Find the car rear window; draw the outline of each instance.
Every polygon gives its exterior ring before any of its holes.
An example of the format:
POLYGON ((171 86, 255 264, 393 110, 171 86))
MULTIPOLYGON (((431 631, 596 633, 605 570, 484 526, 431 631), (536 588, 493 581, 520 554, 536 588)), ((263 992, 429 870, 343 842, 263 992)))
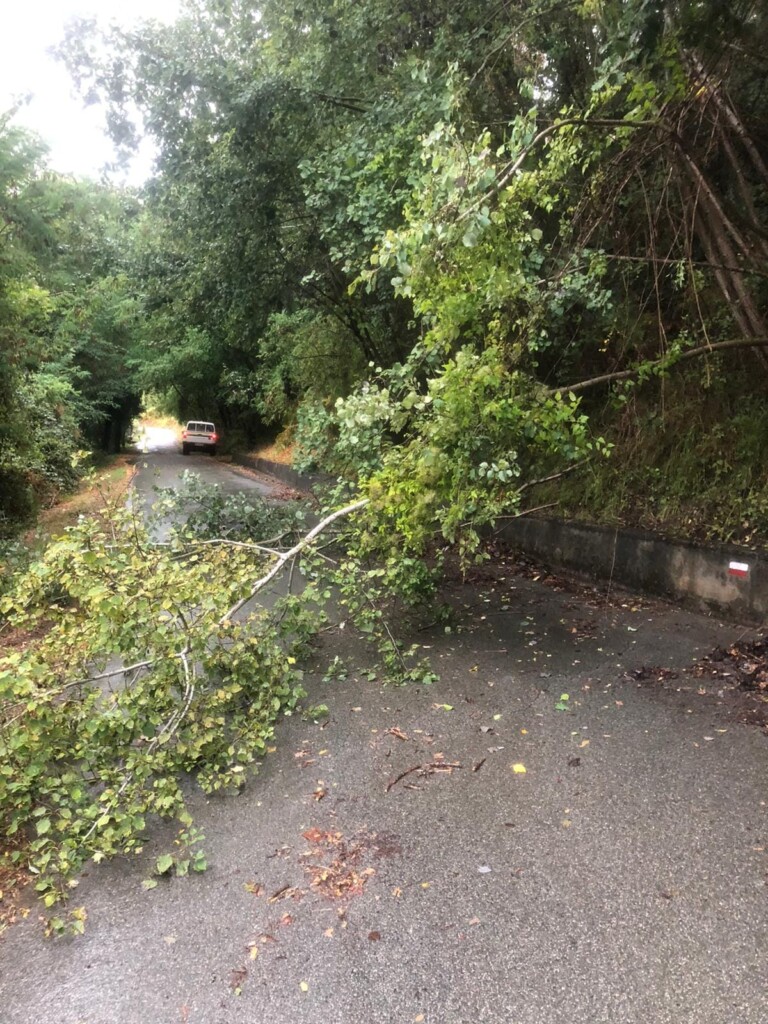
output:
POLYGON ((187 431, 195 433, 215 433, 215 428, 213 424, 200 422, 190 421, 187 426, 187 431))

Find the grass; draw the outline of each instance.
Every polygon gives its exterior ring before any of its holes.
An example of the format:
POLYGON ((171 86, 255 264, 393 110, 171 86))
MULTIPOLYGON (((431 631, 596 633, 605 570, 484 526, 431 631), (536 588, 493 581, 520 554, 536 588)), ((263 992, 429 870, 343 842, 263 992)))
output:
POLYGON ((259 447, 249 453, 252 457, 256 457, 285 465, 290 466, 292 462, 294 444, 292 442, 286 443, 279 438, 274 441, 259 447))
POLYGON ((107 500, 117 498, 126 493, 134 472, 136 457, 127 453, 109 457, 86 478, 81 483, 74 493, 64 497, 52 507, 41 512, 36 526, 25 534, 25 542, 32 547, 43 547, 48 540, 63 533, 67 527, 75 524, 80 516, 94 512, 103 507, 107 500))

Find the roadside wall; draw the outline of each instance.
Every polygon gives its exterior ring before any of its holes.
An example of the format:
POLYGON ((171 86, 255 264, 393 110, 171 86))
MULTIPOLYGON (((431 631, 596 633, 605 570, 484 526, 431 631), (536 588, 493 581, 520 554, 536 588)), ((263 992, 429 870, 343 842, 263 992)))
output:
POLYGON ((638 590, 680 600, 692 607, 743 621, 762 622, 768 619, 768 560, 762 556, 734 547, 713 547, 669 540, 641 531, 610 528, 543 518, 522 517, 505 522, 495 535, 509 544, 551 565, 567 568, 638 590))
POLYGON ((240 454, 233 454, 232 461, 236 464, 244 466, 273 477, 291 487, 301 491, 311 491, 317 486, 332 483, 332 477, 322 474, 308 474, 300 473, 288 466, 258 457, 240 454))
MULTIPOLYGON (((732 546, 708 546, 665 539, 657 535, 636 530, 618 529, 553 519, 524 517, 504 522, 494 533, 497 538, 555 567, 563 567, 639 591, 678 600, 693 608, 740 620, 761 623, 768 620, 768 558, 732 546)), ((298 490, 307 491, 332 481, 331 477, 319 474, 301 474, 287 466, 257 457, 236 454, 233 461, 273 477, 298 490)))

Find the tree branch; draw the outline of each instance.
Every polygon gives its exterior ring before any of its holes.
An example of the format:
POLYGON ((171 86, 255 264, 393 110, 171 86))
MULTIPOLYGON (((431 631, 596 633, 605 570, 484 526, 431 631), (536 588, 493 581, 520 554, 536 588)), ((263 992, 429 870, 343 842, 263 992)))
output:
POLYGON ((278 555, 273 565, 253 586, 248 594, 229 609, 220 620, 220 624, 227 622, 265 586, 278 574, 285 564, 310 545, 312 541, 337 519, 348 515, 366 506, 369 502, 368 498, 359 500, 333 512, 322 520, 290 549, 278 555))
POLYGON ((705 355, 721 350, 754 347, 768 346, 768 338, 753 338, 733 339, 715 343, 684 351, 674 356, 635 368, 602 375, 569 385, 549 389, 546 393, 547 397, 562 393, 577 393, 600 384, 636 378, 647 369, 664 369, 670 367, 683 360, 705 355))

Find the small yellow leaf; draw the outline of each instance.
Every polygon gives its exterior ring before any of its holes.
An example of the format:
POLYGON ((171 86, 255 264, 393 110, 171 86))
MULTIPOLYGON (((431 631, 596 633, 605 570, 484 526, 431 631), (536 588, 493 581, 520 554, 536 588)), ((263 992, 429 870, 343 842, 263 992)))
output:
POLYGON ((517 774, 525 774, 527 771, 526 767, 521 763, 516 763, 511 766, 514 773, 517 774))
POLYGON ((528 734, 528 730, 526 729, 522 729, 520 730, 522 735, 526 735, 528 734))
POLYGON ((299 984, 300 990, 303 992, 308 992, 309 988, 309 984, 305 981, 301 981, 299 984))
POLYGON ((259 954, 259 950, 258 945, 254 944, 249 947, 249 951, 250 959, 253 960, 257 959, 259 954))
POLYGON ((430 888, 429 887, 431 883, 427 881, 428 882, 422 882, 420 886, 424 889, 430 888))
POLYGON ((590 740, 588 739, 584 739, 579 745, 580 748, 584 748, 590 744, 590 740))
POLYGON ((324 936, 328 938, 332 938, 334 935, 334 929, 333 927, 329 927, 323 932, 324 936))

